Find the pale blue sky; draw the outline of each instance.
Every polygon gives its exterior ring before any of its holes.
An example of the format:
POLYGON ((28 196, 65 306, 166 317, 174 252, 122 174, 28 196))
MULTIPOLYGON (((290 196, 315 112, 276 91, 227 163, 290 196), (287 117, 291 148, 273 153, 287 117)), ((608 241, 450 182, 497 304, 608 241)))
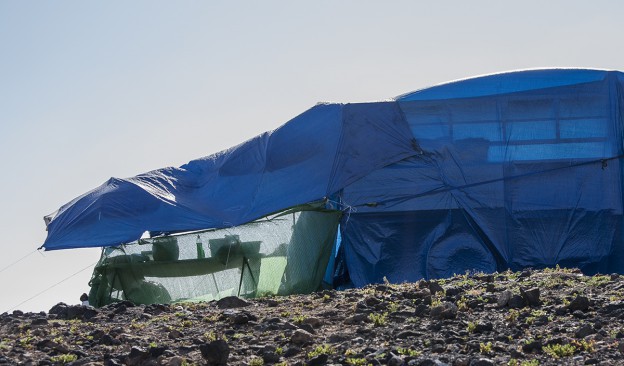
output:
MULTIPOLYGON (((356 102, 385 99, 416 89, 458 78, 522 68, 549 67, 586 67, 624 70, 624 49, 621 45, 623 3, 616 1, 430 1, 317 1, 313 2, 271 1, 258 2, 152 1, 53 1, 0 1, 0 135, 2 207, 0 215, 0 270, 36 249, 46 237, 42 216, 113 176, 128 177, 156 168, 175 165, 230 147, 264 131, 273 129, 320 101, 356 102)), ((96 249, 35 253, 0 274, 0 313, 7 310, 95 262, 100 254, 96 249)), ((89 269, 18 307, 30 311, 47 310, 57 302, 78 303, 79 294, 88 291, 87 282, 91 273, 89 269)))

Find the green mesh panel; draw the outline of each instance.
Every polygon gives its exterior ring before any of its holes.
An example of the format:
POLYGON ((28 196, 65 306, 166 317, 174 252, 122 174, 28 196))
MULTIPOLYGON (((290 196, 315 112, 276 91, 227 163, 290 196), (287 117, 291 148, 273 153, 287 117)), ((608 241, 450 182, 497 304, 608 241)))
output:
POLYGON ((103 249, 101 258, 94 270, 90 285, 89 302, 95 306, 102 306, 112 302, 127 299, 137 304, 168 303, 182 301, 210 301, 233 295, 249 298, 277 294, 283 295, 312 292, 319 288, 325 271, 336 235, 340 213, 323 211, 300 211, 286 213, 233 228, 184 234, 145 240, 125 245, 103 249), (197 244, 198 236, 201 243, 199 249, 197 244))

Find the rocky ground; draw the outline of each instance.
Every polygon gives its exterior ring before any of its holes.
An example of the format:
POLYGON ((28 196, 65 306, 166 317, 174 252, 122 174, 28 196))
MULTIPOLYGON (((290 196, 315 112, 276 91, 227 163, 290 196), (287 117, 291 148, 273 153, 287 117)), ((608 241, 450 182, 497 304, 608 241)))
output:
POLYGON ((0 315, 0 364, 48 365, 53 364, 84 365, 319 365, 547 365, 624 365, 624 276, 616 275, 583 276, 578 271, 558 268, 552 270, 463 275, 448 279, 397 285, 385 284, 347 291, 326 291, 309 295, 258 299, 249 301, 232 297, 209 303, 137 306, 124 302, 97 309, 85 306, 58 304, 47 313, 24 313, 17 311, 0 315))

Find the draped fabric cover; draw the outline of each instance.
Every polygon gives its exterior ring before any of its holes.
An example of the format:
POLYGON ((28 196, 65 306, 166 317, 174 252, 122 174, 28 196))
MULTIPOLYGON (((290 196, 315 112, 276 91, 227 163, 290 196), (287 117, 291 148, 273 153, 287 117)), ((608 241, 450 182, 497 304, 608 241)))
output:
POLYGON ((48 236, 43 246, 47 250, 115 245, 135 241, 145 232, 166 233, 236 226, 297 205, 322 200, 342 211, 339 258, 331 262, 356 286, 388 280, 398 282, 450 275, 467 271, 486 271, 559 265, 579 267, 587 272, 623 272, 622 204, 622 179, 624 74, 616 71, 573 69, 545 69, 498 74, 452 82, 406 94, 389 101, 368 103, 317 105, 282 126, 225 151, 189 162, 179 168, 166 168, 125 179, 111 178, 108 182, 66 204, 48 219, 48 236))

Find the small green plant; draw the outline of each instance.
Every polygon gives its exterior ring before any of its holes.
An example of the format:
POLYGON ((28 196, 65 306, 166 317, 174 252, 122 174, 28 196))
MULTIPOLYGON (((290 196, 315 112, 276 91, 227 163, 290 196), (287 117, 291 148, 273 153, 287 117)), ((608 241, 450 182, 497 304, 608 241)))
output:
POLYGON ((367 287, 363 289, 362 288, 362 293, 365 294, 375 294, 375 289, 372 287, 367 287))
POLYGON ((130 328, 134 330, 138 330, 142 329, 146 327, 146 325, 145 323, 141 323, 135 322, 137 321, 133 319, 130 325, 130 328))
POLYGON ((469 321, 467 325, 467 330, 469 333, 473 333, 476 330, 477 324, 478 323, 474 322, 469 321))
POLYGON ((404 348, 398 347, 397 349, 397 353, 401 354, 399 355, 404 355, 408 356, 415 357, 419 356, 421 353, 422 352, 408 348, 404 348))
POLYGON ((589 277, 587 281, 586 282, 588 286, 597 287, 599 287, 608 283, 612 281, 611 280, 610 276, 606 275, 596 275, 589 277))
POLYGON ((350 348, 346 350, 344 354, 346 356, 353 356, 357 354, 357 353, 358 352, 353 349, 350 348))
POLYGON ((612 329, 609 333, 610 338, 612 339, 616 339, 617 337, 617 335, 619 331, 616 329, 612 329))
POLYGON ((204 338, 206 338, 206 340, 211 342, 216 340, 217 338, 215 333, 213 332, 215 331, 212 331, 204 333, 204 338))
POLYGON ((570 300, 568 298, 564 298, 563 301, 562 300, 564 306, 568 306, 570 304, 570 300))
POLYGON ((468 311, 469 309, 468 305, 467 304, 467 300, 463 295, 458 301, 457 299, 456 306, 457 306, 459 311, 468 311))
POLYGON ((552 357, 556 359, 573 355, 577 350, 575 346, 571 344, 553 344, 546 346, 542 347, 543 351, 552 357))
POLYGON ((530 316, 529 316, 525 319, 525 323, 528 324, 533 324, 537 318, 544 316, 547 314, 544 310, 533 310, 532 312, 531 310, 530 316))
POLYGON ((284 317, 288 317, 292 314, 288 311, 282 311, 280 314, 280 316, 284 317))
POLYGON ((533 359, 533 360, 522 361, 522 362, 520 366, 537 366, 539 365, 539 361, 537 359, 533 359))
POLYGON ((594 353, 595 351, 595 340, 585 341, 587 340, 579 340, 581 341, 576 340, 572 340, 572 345, 576 347, 578 349, 585 352, 590 353, 594 353))
POLYGON ((193 322, 190 320, 183 320, 181 323, 182 326, 188 328, 193 326, 193 322))
POLYGON ((331 300, 331 299, 330 295, 326 294, 325 294, 322 299, 323 299, 324 302, 327 302, 331 300))
POLYGON ((217 314, 213 314, 205 316, 202 319, 202 321, 209 323, 211 323, 215 322, 219 319, 219 315, 217 314))
POLYGON ((507 322, 514 323, 517 321, 519 315, 519 311, 515 309, 510 309, 509 312, 505 318, 507 322))
POLYGON ((515 359, 511 359, 508 363, 507 365, 510 366, 539 366, 539 362, 537 359, 521 361, 521 362, 515 359))
POLYGON ((481 296, 485 290, 484 288, 472 288, 466 291, 466 293, 467 295, 477 297, 477 296, 481 296))
POLYGON ((394 313, 398 311, 399 309, 399 304, 396 302, 390 302, 387 308, 387 309, 390 313, 394 313))
POLYGON ((27 336, 20 338, 19 341, 20 345, 24 347, 30 345, 31 343, 34 339, 35 338, 27 334, 27 336))
POLYGON ((275 354, 280 355, 282 355, 284 353, 284 349, 281 347, 277 347, 275 351, 275 354))
POLYGON ((535 310, 532 310, 531 312, 531 316, 538 317, 544 316, 547 315, 546 311, 539 309, 535 310))
POLYGON ((296 324, 300 324, 304 322, 307 317, 304 315, 298 315, 294 317, 293 316, 293 320, 296 324))
POLYGON ((365 366, 369 364, 365 358, 348 358, 347 357, 346 362, 348 365, 361 366, 365 366))
POLYGON ((434 307, 442 305, 442 294, 439 293, 431 297, 431 307, 434 307))
POLYGON ((377 314, 373 313, 369 314, 368 318, 374 325, 375 326, 382 326, 386 324, 387 317, 387 313, 383 312, 385 313, 379 314, 377 314))
POLYGON ((420 322, 420 319, 416 317, 411 317, 406 320, 406 322, 409 324, 415 324, 420 322))
POLYGON ((258 357, 253 357, 249 362, 249 366, 260 366, 264 365, 264 361, 263 359, 258 357))
POLYGON ((156 342, 152 342, 149 344, 149 348, 157 348, 158 346, 156 342))
POLYGON ((484 354, 488 354, 492 352, 492 343, 490 342, 486 342, 488 343, 480 343, 480 353, 484 354))
POLYGON ((334 353, 336 351, 331 346, 324 344, 325 345, 320 345, 316 347, 313 351, 308 352, 307 356, 311 359, 322 354, 330 355, 334 353))
POLYGON ((51 357, 51 361, 54 363, 66 364, 77 360, 78 359, 77 355, 73 354, 62 354, 55 356, 51 357))

